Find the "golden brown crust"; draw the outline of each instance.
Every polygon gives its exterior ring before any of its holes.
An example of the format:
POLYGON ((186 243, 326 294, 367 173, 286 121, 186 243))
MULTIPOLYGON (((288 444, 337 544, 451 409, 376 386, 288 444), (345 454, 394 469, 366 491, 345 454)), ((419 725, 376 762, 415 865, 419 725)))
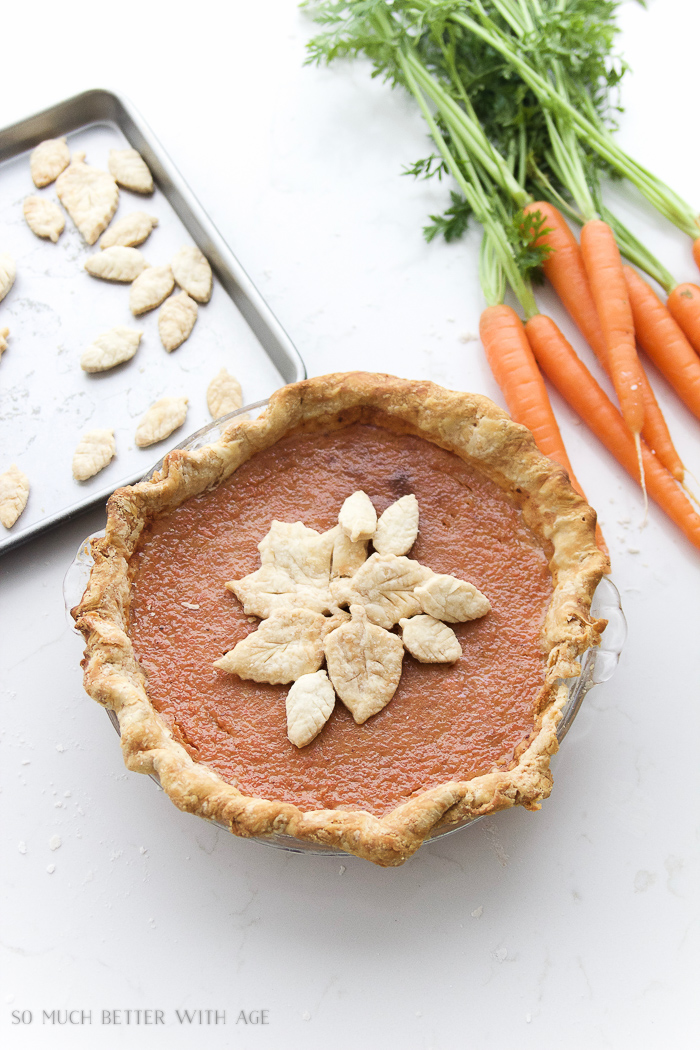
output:
POLYGON ((562 680, 578 675, 581 653, 599 642, 604 623, 590 619, 592 594, 609 564, 595 543, 595 513, 572 489, 563 469, 539 453, 529 432, 483 396, 449 391, 427 381, 408 381, 369 373, 345 373, 314 378, 278 390, 259 419, 232 423, 219 441, 191 452, 176 450, 166 456, 161 470, 150 480, 116 492, 110 497, 105 538, 92 545, 95 563, 87 590, 73 615, 87 642, 84 661, 86 691, 95 699, 118 714, 125 764, 132 770, 155 775, 178 808, 224 823, 242 837, 283 834, 324 846, 336 847, 384 866, 402 864, 440 824, 459 822, 518 804, 535 810, 551 790, 550 758, 557 748, 556 728, 568 693, 562 680), (129 562, 146 522, 220 483, 249 458, 290 432, 335 429, 355 422, 370 423, 426 439, 470 463, 512 497, 522 509, 523 518, 548 551, 554 588, 541 639, 548 658, 534 731, 513 768, 430 789, 380 819, 362 811, 326 810, 303 812, 294 805, 246 796, 202 764, 193 760, 149 702, 144 681, 128 635, 129 562))

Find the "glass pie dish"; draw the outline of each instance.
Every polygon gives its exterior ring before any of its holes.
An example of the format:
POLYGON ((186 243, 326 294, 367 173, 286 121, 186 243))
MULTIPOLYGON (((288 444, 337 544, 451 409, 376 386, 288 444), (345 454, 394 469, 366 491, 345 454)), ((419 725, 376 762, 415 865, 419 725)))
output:
MULTIPOLYGON (((601 645, 587 650, 581 660, 581 675, 566 680, 566 700, 557 729, 557 739, 561 740, 570 726, 589 688, 593 685, 608 679, 614 671, 625 636, 625 625, 616 589, 607 579, 603 579, 596 592, 593 609, 594 615, 608 620, 608 626, 603 635, 601 645)), ((86 540, 81 546, 77 556, 66 577, 65 590, 66 604, 69 611, 79 602, 88 580, 91 567, 90 541, 86 540)), ((268 402, 261 402, 232 414, 197 432, 176 448, 188 451, 197 450, 217 440, 228 425, 245 412, 252 414, 265 408, 268 402)), ((345 855, 341 849, 322 846, 281 834, 269 834, 255 838, 266 844, 295 851, 324 855, 345 855)), ((479 817, 472 817, 459 823, 445 820, 434 827, 428 837, 434 839, 460 829, 479 817)), ((162 465, 162 460, 142 479, 147 482, 162 465)), ((117 715, 108 711, 113 723, 118 727, 117 715)), ((231 830, 226 824, 220 823, 220 827, 231 830)))

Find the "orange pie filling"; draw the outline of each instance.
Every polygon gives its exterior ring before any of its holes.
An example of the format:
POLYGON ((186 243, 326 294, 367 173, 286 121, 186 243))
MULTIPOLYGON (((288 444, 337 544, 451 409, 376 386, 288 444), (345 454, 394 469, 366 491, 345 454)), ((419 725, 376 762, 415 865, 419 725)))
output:
POLYGON ((363 809, 379 817, 431 787, 511 767, 534 731, 544 671, 541 631, 553 588, 545 552, 506 494, 456 456, 424 440, 368 425, 354 424, 338 431, 292 434, 251 458, 215 490, 191 499, 146 527, 131 565, 130 637, 147 681, 149 699, 194 760, 205 764, 245 794, 292 803, 301 809, 363 809), (409 556, 438 573, 449 574, 475 585, 488 599, 492 609, 480 619, 452 624, 463 655, 451 664, 424 664, 405 653, 399 685, 388 706, 359 726, 339 700, 321 734, 301 749, 288 740, 285 700, 291 686, 259 684, 216 669, 212 665, 258 627, 260 619, 245 615, 242 604, 224 585, 260 568, 259 544, 274 521, 298 522, 323 533, 337 525, 339 508, 352 492, 366 491, 379 515, 403 495, 415 494, 420 508, 419 534, 409 556))

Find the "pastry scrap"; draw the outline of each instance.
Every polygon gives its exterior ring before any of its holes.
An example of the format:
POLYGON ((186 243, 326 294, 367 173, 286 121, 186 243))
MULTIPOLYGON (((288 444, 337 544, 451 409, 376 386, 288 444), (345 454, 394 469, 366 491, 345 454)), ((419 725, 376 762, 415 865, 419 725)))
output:
POLYGON ((33 150, 30 159, 30 170, 33 181, 37 187, 41 188, 53 182, 70 163, 70 153, 65 138, 49 139, 42 142, 33 150))
POLYGON ((59 198, 87 244, 93 244, 106 228, 116 210, 119 197, 118 187, 112 175, 102 170, 85 164, 85 152, 74 153, 70 165, 57 177, 56 190, 59 198))
POLYGON ((331 580, 341 577, 351 577, 367 559, 367 553, 368 541, 364 540, 352 541, 343 530, 339 524, 332 530, 335 534, 331 565, 331 580))
POLYGON ((33 195, 26 198, 23 205, 23 213, 29 227, 39 237, 48 239, 56 243, 65 226, 65 216, 57 204, 43 197, 33 195))
POLYGON ((77 446, 73 457, 72 466, 73 477, 77 481, 85 481, 96 474, 109 464, 116 452, 113 429, 93 429, 83 434, 77 446))
POLYGON ((417 499, 412 493, 401 498, 389 506, 383 514, 379 517, 372 541, 375 551, 380 554, 406 555, 417 538, 419 518, 419 511, 417 499))
MULTIPOLYGON (((240 382, 223 367, 210 383, 207 389, 207 403, 212 419, 218 419, 231 413, 241 408, 243 404, 242 388, 240 382)), ((241 419, 248 418, 247 414, 240 416, 241 419)))
POLYGON ((407 619, 402 619, 398 622, 402 629, 402 639, 404 645, 414 658, 423 663, 452 663, 459 659, 462 654, 461 646, 453 630, 443 622, 425 614, 420 614, 407 619))
POLYGON ((13 258, 7 252, 0 252, 0 302, 4 299, 12 287, 16 276, 16 265, 13 258))
POLYGON ((105 249, 117 245, 129 247, 134 247, 144 242, 149 236, 152 231, 158 224, 158 218, 150 216, 146 213, 141 211, 136 211, 125 216, 114 223, 105 231, 100 240, 100 248, 105 249))
MULTIPOLYGON (((374 553, 367 559, 368 534, 376 526, 376 512, 365 492, 358 491, 344 501, 337 526, 322 534, 299 523, 274 522, 259 545, 261 568, 240 579, 224 584, 241 601, 245 613, 263 620, 257 629, 213 665, 218 669, 260 682, 283 684, 307 675, 304 687, 290 689, 287 705, 289 739, 300 748, 316 737, 331 711, 326 683, 318 675, 324 656, 330 685, 359 725, 377 713, 393 698, 401 677, 404 648, 422 663, 453 663, 463 654, 456 634, 439 618, 465 621, 490 611, 489 601, 472 585, 449 575, 439 574, 404 555, 374 553), (401 637, 391 629, 400 624, 401 637), (431 616, 425 604, 437 611, 431 616)), ((394 502, 384 514, 387 542, 403 550, 417 532, 418 506, 414 495, 394 502)))
POLYGON ((112 281, 126 283, 132 282, 150 266, 137 248, 115 245, 89 257, 85 262, 85 269, 93 276, 112 281))
POLYGON ((132 148, 127 148, 121 150, 111 149, 109 153, 108 166, 117 183, 124 188, 140 193, 149 194, 153 192, 154 186, 152 174, 138 151, 132 148))
POLYGON ((134 280, 131 286, 129 298, 129 305, 132 312, 135 316, 145 313, 158 306, 169 296, 174 287, 174 280, 170 265, 155 267, 148 267, 134 280))
POLYGON ((13 526, 25 508, 29 495, 30 487, 28 477, 13 463, 9 469, 0 475, 0 521, 7 530, 13 526))
POLYGON ((314 673, 319 669, 324 658, 323 636, 325 620, 322 615, 305 608, 292 608, 285 606, 276 610, 262 622, 256 631, 249 635, 222 658, 214 662, 214 666, 223 671, 236 673, 241 678, 272 684, 288 684, 307 674, 314 673))
POLYGON ((167 437, 184 423, 187 413, 188 398, 182 397, 165 397, 154 403, 147 411, 141 420, 136 431, 135 440, 137 447, 145 447, 158 442, 167 437))
POLYGON ((117 326, 98 335, 93 342, 84 352, 80 361, 81 368, 85 371, 91 373, 105 371, 132 358, 136 352, 142 336, 142 331, 123 326, 117 326))
POLYGON ((158 319, 158 327, 162 344, 167 351, 171 352, 182 344, 190 335, 197 318, 198 309, 196 302, 184 291, 167 300, 161 308, 158 319))
POLYGON ((3 352, 7 349, 7 339, 10 333, 9 329, 8 327, 0 328, 0 358, 3 352))
POLYGON ((171 265, 177 284, 194 299, 202 304, 208 302, 211 296, 212 288, 212 272, 209 262, 197 246, 188 246, 180 249, 173 258, 171 265))
POLYGON ((377 525, 377 517, 375 509, 366 493, 362 491, 357 491, 346 499, 339 513, 338 520, 344 532, 353 543, 359 540, 369 541, 373 536, 377 525))
POLYGON ((306 746, 316 737, 330 717, 335 705, 335 692, 324 669, 313 673, 303 675, 295 681, 290 689, 286 699, 287 731, 289 740, 298 748, 306 746))
POLYGON ((337 609, 329 616, 325 617, 324 632, 323 637, 326 638, 330 633, 351 620, 351 615, 349 611, 344 609, 337 609))

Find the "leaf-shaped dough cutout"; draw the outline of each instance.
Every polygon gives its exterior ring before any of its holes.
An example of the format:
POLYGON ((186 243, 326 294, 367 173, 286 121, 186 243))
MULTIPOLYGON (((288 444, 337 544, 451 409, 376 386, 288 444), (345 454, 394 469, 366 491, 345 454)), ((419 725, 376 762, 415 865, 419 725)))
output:
MULTIPOLYGON (((266 618, 276 609, 284 606, 288 607, 298 604, 296 586, 294 581, 287 573, 272 566, 265 566, 238 580, 227 581, 225 585, 240 601, 247 615, 266 618)), ((317 607, 311 602, 312 609, 317 607)))
POLYGON ((194 299, 202 304, 208 302, 211 296, 212 288, 212 272, 209 262, 197 246, 187 246, 180 249, 175 255, 171 263, 172 270, 178 285, 194 299))
POLYGON ((83 370, 90 373, 105 371, 132 358, 138 348, 142 335, 142 331, 123 326, 117 326, 97 336, 93 342, 82 355, 80 363, 83 370))
POLYGON ((242 603, 246 614, 266 617, 282 606, 302 606, 320 613, 328 611, 331 605, 329 586, 331 556, 333 547, 333 537, 309 529, 300 522, 288 523, 273 521, 271 528, 258 547, 261 554, 261 568, 241 579, 227 582, 226 587, 236 595, 242 603))
POLYGON ((127 283, 132 282, 150 266, 137 248, 115 245, 85 259, 85 270, 93 276, 106 280, 127 283))
POLYGON ((106 467, 114 456, 116 451, 113 429, 93 429, 83 434, 75 450, 72 466, 73 476, 76 481, 85 481, 106 467))
POLYGON ((118 187, 113 177, 107 172, 84 163, 85 153, 75 153, 69 166, 59 175, 56 185, 57 195, 84 239, 89 244, 93 244, 106 228, 118 206, 119 192, 118 187))
POLYGON ((333 581, 330 591, 338 604, 360 604, 364 606, 370 621, 388 630, 405 617, 410 617, 422 611, 420 604, 414 593, 415 589, 433 575, 432 570, 411 559, 401 556, 374 554, 366 561, 350 579, 333 581))
POLYGON ((379 518, 372 540, 375 551, 381 554, 393 554, 399 556, 407 554, 417 538, 419 519, 419 507, 415 495, 409 494, 401 498, 389 506, 379 518))
POLYGON ((110 225, 99 241, 101 249, 119 245, 129 247, 134 247, 144 242, 158 223, 158 218, 149 215, 142 211, 135 211, 123 217, 110 225))
POLYGON ((399 637, 369 622, 364 607, 352 605, 350 609, 352 620, 326 636, 324 645, 329 677, 337 695, 351 712, 356 723, 361 724, 384 708, 394 695, 400 681, 404 648, 399 637))
POLYGON ((438 619, 451 623, 464 622, 478 618, 490 611, 491 605, 487 598, 472 584, 449 575, 431 573, 430 578, 416 588, 415 595, 422 611, 438 619))
POLYGON ((0 302, 5 297, 12 287, 16 276, 16 265, 14 260, 7 252, 0 252, 0 302))
POLYGON ((33 151, 30 157, 30 172, 35 185, 40 188, 52 183, 70 163, 70 153, 65 138, 43 140, 33 151))
POLYGON ((149 194, 153 192, 154 187, 152 175, 146 163, 136 149, 130 148, 120 150, 111 149, 109 153, 108 166, 111 174, 119 185, 134 192, 149 194))
POLYGON ((132 283, 129 296, 129 305, 132 312, 136 317, 160 305, 172 292, 175 284, 170 265, 156 267, 152 266, 144 270, 132 283))
POLYGON ((399 621, 401 627, 404 646, 414 658, 423 663, 454 663, 462 656, 461 646, 453 630, 445 624, 431 616, 424 614, 420 614, 413 617, 399 621))
POLYGON ((262 565, 273 565, 286 571, 301 586, 327 587, 330 574, 330 561, 333 545, 332 538, 327 533, 321 534, 299 522, 290 523, 273 520, 270 530, 258 545, 262 565))
POLYGON ((0 521, 7 530, 13 526, 25 508, 30 490, 29 478, 13 463, 8 470, 0 474, 0 521))
POLYGON ((23 213, 28 225, 34 234, 42 238, 48 239, 56 243, 65 226, 65 217, 58 205, 44 197, 35 195, 25 198, 23 205, 23 213))
POLYGON ((352 542, 363 540, 367 541, 373 537, 377 522, 377 518, 375 509, 369 497, 365 492, 360 490, 355 492, 345 500, 339 513, 338 520, 343 530, 352 542))
POLYGON ((7 349, 7 338, 10 333, 9 327, 0 328, 0 358, 3 352, 7 349))
POLYGON ((319 733, 329 718, 335 706, 335 692, 324 669, 311 674, 304 674, 294 682, 286 698, 287 734, 290 741, 298 748, 308 745, 319 733))
MULTIPOLYGON (((207 404, 212 418, 217 419, 241 408, 243 404, 242 388, 240 382, 223 367, 210 383, 207 389, 207 404)), ((248 417, 248 415, 238 417, 242 419, 248 417)))
POLYGON ((246 679, 273 684, 285 684, 318 670, 323 662, 323 635, 325 619, 322 615, 303 608, 282 607, 273 611, 270 617, 262 621, 257 630, 238 643, 230 652, 214 663, 214 667, 246 679))
POLYGON ((137 428, 135 436, 135 442, 138 447, 145 447, 163 440, 184 423, 187 413, 188 398, 183 397, 165 397, 154 403, 144 415, 137 428))
POLYGON ((189 336, 197 318, 198 309, 195 301, 184 291, 167 300, 161 308, 158 319, 158 327, 162 344, 167 351, 171 352, 182 344, 189 336))

